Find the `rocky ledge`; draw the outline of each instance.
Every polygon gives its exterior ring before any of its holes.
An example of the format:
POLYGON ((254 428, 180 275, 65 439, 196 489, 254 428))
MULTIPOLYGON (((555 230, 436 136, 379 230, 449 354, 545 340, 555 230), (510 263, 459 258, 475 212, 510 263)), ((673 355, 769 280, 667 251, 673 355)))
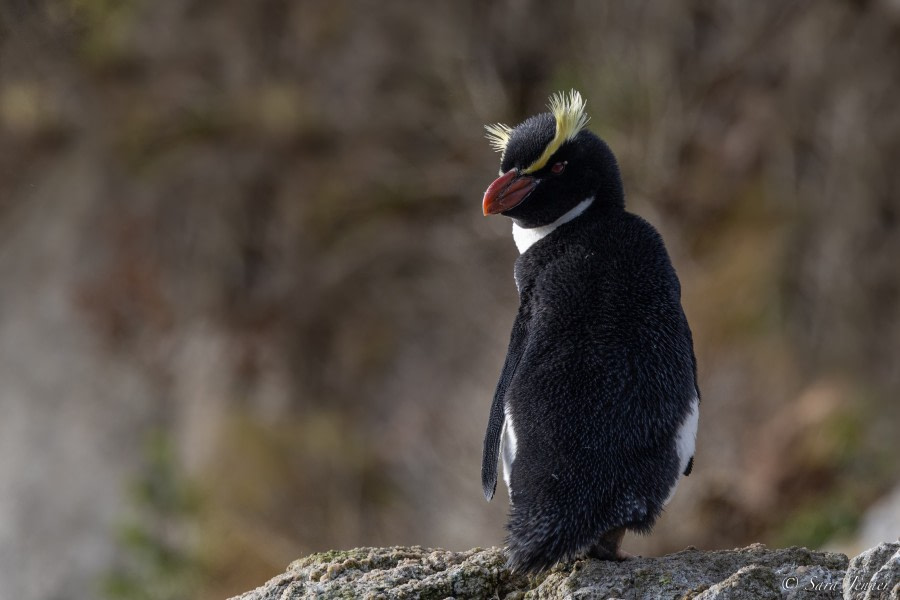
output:
POLYGON ((395 600, 408 599, 475 599, 526 600, 595 598, 728 600, 797 599, 900 600, 900 543, 886 543, 865 552, 850 561, 842 554, 811 551, 805 548, 769 549, 759 544, 728 551, 702 551, 692 548, 660 558, 639 558, 617 563, 589 559, 558 566, 535 578, 512 573, 505 567, 506 557, 502 549, 494 548, 455 552, 417 547, 364 548, 315 554, 292 563, 284 574, 232 600, 284 600, 346 598, 395 600))

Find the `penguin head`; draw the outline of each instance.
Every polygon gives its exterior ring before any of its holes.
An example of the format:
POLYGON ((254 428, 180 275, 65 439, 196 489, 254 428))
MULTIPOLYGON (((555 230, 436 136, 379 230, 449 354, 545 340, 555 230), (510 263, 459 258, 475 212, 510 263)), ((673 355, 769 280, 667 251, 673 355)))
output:
POLYGON ((499 214, 512 218, 521 228, 535 228, 552 223, 586 199, 594 197, 594 204, 624 206, 622 183, 615 157, 605 142, 585 128, 589 119, 585 112, 585 102, 577 91, 572 90, 568 95, 556 94, 550 98, 549 111, 530 117, 514 128, 500 124, 487 126, 487 136, 494 149, 502 152, 500 175, 488 188, 483 199, 484 215, 499 214))

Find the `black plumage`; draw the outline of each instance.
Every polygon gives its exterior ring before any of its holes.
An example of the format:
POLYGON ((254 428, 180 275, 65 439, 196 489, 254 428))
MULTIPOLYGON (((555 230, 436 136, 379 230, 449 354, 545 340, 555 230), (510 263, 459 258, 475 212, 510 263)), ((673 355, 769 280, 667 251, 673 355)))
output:
POLYGON ((507 540, 512 568, 533 572, 579 555, 618 558, 623 530, 649 532, 682 473, 690 470, 678 437, 690 434, 690 443, 682 442, 693 457, 693 431, 683 432, 699 399, 691 333, 680 303, 680 285, 661 238, 652 225, 625 210, 623 187, 614 155, 603 141, 583 127, 558 145, 544 165, 536 164, 562 122, 557 114, 545 113, 529 119, 508 133, 499 178, 485 196, 485 212, 501 212, 537 240, 515 260, 515 277, 521 301, 492 406, 485 441, 482 481, 488 499, 494 494, 502 432, 507 438, 503 451, 514 455, 509 476, 511 504, 507 540), (514 207, 499 211, 506 189, 521 189, 514 207), (553 228, 559 217, 583 209, 582 213, 553 228))

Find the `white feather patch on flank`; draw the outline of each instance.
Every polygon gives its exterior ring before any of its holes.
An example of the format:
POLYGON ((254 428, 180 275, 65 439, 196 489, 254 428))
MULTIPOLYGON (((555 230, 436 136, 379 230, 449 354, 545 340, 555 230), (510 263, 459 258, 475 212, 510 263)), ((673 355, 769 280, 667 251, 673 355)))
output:
POLYGON ((666 505, 674 495, 677 485, 681 478, 690 460, 694 456, 696 433, 698 428, 699 416, 699 400, 696 396, 692 399, 691 408, 689 413, 679 427, 676 438, 676 449, 679 460, 679 468, 678 475, 673 485, 665 502, 666 505))
POLYGON ((509 404, 505 408, 505 417, 502 431, 501 432, 501 455, 503 466, 503 475, 511 499, 511 490, 510 486, 512 465, 515 459, 517 448, 517 438, 514 429, 509 404))
POLYGON ((513 237, 520 254, 525 252, 535 243, 552 232, 561 225, 571 221, 582 214, 593 202, 595 198, 591 197, 584 200, 564 214, 555 221, 547 225, 533 228, 522 228, 513 222, 513 237))

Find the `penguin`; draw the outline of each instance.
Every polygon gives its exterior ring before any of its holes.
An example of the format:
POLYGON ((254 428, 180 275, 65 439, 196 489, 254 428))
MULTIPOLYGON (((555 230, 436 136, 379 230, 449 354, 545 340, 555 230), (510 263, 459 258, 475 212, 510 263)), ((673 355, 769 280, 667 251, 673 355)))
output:
POLYGON ((573 91, 551 95, 548 111, 530 117, 514 128, 500 124, 486 126, 488 141, 501 155, 499 176, 487 187, 482 205, 484 215, 502 215, 512 220, 513 237, 519 252, 513 271, 520 302, 512 327, 508 349, 490 409, 482 462, 482 484, 486 500, 491 500, 496 489, 499 456, 510 499, 507 545, 511 570, 537 574, 558 562, 587 557, 622 561, 630 556, 620 549, 625 530, 648 534, 674 492, 680 478, 692 472, 700 399, 692 335, 680 301, 680 283, 659 233, 645 219, 626 211, 622 180, 615 156, 605 142, 586 128, 589 119, 580 93, 573 91))

